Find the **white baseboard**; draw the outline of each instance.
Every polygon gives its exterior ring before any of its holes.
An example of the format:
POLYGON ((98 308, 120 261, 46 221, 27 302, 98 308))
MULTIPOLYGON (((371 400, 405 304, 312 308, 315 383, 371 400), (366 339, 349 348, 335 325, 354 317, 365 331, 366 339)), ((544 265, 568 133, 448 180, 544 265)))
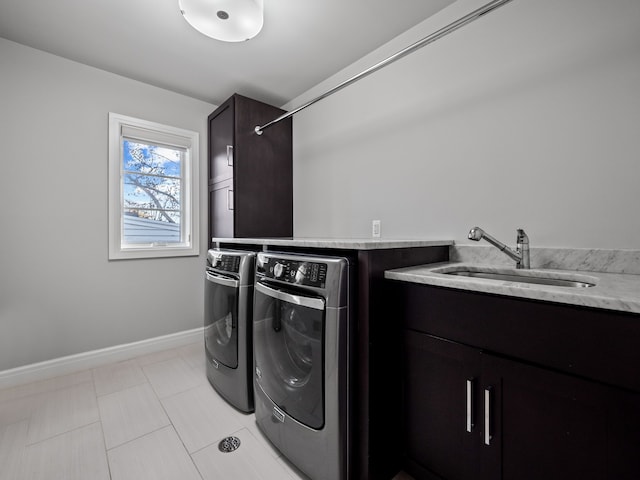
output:
POLYGON ((62 357, 6 370, 0 372, 0 388, 5 388, 64 375, 112 363, 163 350, 182 346, 202 340, 204 335, 203 327, 144 340, 62 357))

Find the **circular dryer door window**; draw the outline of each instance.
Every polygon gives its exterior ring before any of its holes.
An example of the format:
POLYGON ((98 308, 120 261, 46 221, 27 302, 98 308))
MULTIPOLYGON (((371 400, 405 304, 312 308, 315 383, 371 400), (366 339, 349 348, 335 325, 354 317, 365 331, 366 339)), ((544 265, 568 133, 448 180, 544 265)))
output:
MULTIPOLYGON (((283 411, 298 421, 310 427, 318 429, 324 426, 324 321, 325 317, 324 300, 318 297, 303 297, 313 299, 322 309, 305 306, 303 302, 288 301, 273 297, 260 291, 255 292, 254 327, 254 351, 256 367, 260 372, 257 382, 269 398, 283 411)), ((289 296, 300 299, 300 295, 289 296)))

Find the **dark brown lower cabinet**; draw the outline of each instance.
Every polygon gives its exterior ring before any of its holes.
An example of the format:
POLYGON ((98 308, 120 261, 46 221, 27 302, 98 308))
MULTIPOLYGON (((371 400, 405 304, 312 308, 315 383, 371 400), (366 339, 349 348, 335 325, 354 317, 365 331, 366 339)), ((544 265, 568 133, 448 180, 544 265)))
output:
MULTIPOLYGON (((437 478, 456 479, 473 478, 479 466, 479 449, 478 434, 468 434, 466 423, 466 388, 467 380, 480 378, 480 356, 477 350, 417 332, 406 331, 404 341, 405 355, 404 400, 406 455, 409 460, 437 475, 432 477, 425 474, 420 478, 437 478)), ((476 421, 479 412, 473 412, 476 421)), ((415 475, 415 468, 409 472, 415 475)))
POLYGON ((405 330, 404 407, 406 470, 418 479, 549 480, 575 480, 640 479, 640 402, 638 394, 489 353, 477 348, 411 330, 405 330))

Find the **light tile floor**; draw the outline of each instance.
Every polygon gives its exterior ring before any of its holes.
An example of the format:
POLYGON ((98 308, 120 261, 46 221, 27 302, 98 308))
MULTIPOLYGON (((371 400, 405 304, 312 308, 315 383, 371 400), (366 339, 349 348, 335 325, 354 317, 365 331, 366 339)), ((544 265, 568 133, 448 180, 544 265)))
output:
MULTIPOLYGON (((0 480, 225 480, 232 479, 255 480, 309 480, 273 447, 257 428, 253 414, 243 414, 227 404, 209 384, 206 378, 203 344, 197 343, 74 374, 0 390, 0 480), (230 434, 241 439, 241 447, 233 453, 220 453, 217 442, 230 434)), ((407 474, 399 473, 394 480, 412 480, 407 474)))

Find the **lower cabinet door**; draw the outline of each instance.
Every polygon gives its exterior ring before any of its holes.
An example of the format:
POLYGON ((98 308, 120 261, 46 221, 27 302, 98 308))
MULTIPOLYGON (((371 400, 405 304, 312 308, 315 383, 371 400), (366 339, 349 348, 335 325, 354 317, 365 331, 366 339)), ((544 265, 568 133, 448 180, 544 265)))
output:
POLYGON ((608 445, 608 479, 623 480, 635 480, 640 479, 640 393, 615 389, 610 397, 609 404, 608 445))
POLYGON ((483 478, 501 478, 505 480, 565 480, 569 479, 592 480, 602 480, 608 478, 608 426, 610 419, 608 404, 611 397, 611 389, 592 382, 488 355, 482 355, 483 388, 493 390, 492 405, 488 406, 493 423, 490 445, 483 444, 483 451, 481 455, 483 478))
POLYGON ((478 478, 478 423, 480 411, 476 400, 479 384, 480 354, 478 350, 412 331, 405 331, 404 341, 405 353, 404 386, 404 434, 406 461, 405 467, 416 479, 435 479, 460 480, 478 478))

